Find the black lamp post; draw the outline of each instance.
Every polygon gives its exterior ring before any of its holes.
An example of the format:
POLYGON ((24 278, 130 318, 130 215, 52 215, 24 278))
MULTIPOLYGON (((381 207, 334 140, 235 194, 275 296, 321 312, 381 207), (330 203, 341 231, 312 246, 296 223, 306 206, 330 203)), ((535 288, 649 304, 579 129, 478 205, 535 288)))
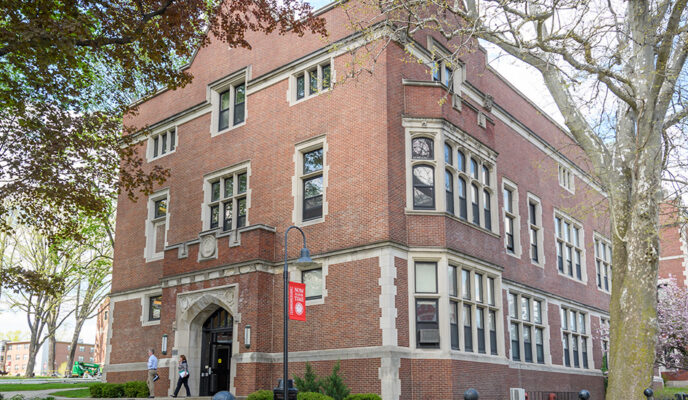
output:
POLYGON ((283 374, 283 378, 284 400, 288 400, 288 318, 288 288, 289 280, 288 276, 287 249, 287 236, 289 231, 293 228, 298 230, 301 234, 303 238, 303 248, 301 249, 300 258, 293 264, 300 266, 307 266, 315 264, 310 257, 310 253, 306 245, 306 236, 302 229, 296 226, 290 226, 285 232, 284 261, 284 269, 283 273, 284 283, 284 304, 283 327, 284 331, 283 336, 284 349, 283 374))

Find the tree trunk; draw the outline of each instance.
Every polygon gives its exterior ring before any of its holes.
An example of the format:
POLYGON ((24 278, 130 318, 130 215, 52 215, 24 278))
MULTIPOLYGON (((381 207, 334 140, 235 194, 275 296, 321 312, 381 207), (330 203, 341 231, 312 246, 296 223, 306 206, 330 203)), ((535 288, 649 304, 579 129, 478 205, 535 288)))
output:
MULTIPOLYGON (((612 220, 613 266, 619 266, 614 270, 610 311, 611 319, 610 332, 609 382, 607 392, 607 400, 643 400, 643 390, 651 386, 657 336, 657 283, 659 244, 658 238, 660 186, 660 161, 659 132, 655 137, 651 137, 639 150, 635 145, 630 157, 624 163, 625 169, 621 171, 613 184, 610 201, 612 220)), ((636 137, 649 137, 639 129, 636 137)))
POLYGON ((27 366, 25 373, 25 377, 32 377, 34 374, 36 356, 39 348, 39 344, 37 342, 37 335, 32 332, 31 339, 29 346, 29 356, 27 366))
POLYGON ((54 335, 49 337, 48 344, 48 353, 47 372, 48 376, 52 376, 56 372, 57 368, 55 364, 55 354, 56 340, 54 335))
POLYGON ((78 341, 81 329, 82 329, 84 321, 77 318, 77 320, 73 334, 71 343, 71 347, 69 357, 68 368, 72 367, 75 361, 74 361, 77 344, 78 346, 78 341))

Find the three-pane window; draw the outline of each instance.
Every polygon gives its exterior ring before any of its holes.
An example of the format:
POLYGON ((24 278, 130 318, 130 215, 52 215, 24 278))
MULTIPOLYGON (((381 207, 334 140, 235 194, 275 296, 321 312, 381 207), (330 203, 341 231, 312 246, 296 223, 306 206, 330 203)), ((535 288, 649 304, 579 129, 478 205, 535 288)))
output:
POLYGON ((174 151, 176 147, 176 130, 177 129, 173 128, 162 133, 152 136, 151 141, 148 145, 152 147, 152 158, 154 159, 162 156, 174 151))
POLYGON ((209 209, 209 229, 213 229, 221 227, 223 231, 227 231, 240 228, 246 225, 247 208, 247 198, 248 180, 246 171, 241 171, 225 175, 210 182, 210 200, 207 205, 209 209))
POLYGON ((545 326, 543 322, 543 300, 519 293, 509 292, 508 299, 511 351, 513 361, 522 361, 530 363, 544 363, 544 336, 545 326))
POLYGON ((294 77, 295 85, 295 100, 300 100, 317 94, 320 92, 331 89, 332 83, 332 76, 330 63, 327 62, 297 73, 294 77))
POLYGON ((562 329, 562 337, 564 356, 563 362, 565 366, 579 368, 589 368, 588 351, 589 331, 586 325, 586 314, 582 312, 568 308, 564 307, 560 309, 562 329))

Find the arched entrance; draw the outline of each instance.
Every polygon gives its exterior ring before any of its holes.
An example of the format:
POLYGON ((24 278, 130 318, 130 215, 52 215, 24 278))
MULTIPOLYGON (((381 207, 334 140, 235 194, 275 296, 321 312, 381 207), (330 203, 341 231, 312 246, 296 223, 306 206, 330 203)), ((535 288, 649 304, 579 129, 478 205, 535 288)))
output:
POLYGON ((219 308, 207 318, 203 325, 202 331, 201 366, 201 372, 199 390, 200 396, 213 396, 217 391, 230 390, 230 364, 232 352, 233 336, 233 318, 226 309, 219 308))

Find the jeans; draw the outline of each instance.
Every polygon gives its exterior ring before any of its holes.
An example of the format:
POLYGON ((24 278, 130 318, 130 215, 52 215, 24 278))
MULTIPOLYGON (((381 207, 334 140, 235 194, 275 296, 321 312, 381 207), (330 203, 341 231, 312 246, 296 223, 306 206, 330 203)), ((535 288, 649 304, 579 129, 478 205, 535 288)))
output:
POLYGON ((184 385, 186 392, 187 397, 191 397, 190 390, 188 385, 188 381, 189 375, 185 376, 187 377, 182 378, 180 377, 177 382, 176 388, 174 392, 174 396, 177 396, 179 391, 180 391, 182 384, 184 385))

